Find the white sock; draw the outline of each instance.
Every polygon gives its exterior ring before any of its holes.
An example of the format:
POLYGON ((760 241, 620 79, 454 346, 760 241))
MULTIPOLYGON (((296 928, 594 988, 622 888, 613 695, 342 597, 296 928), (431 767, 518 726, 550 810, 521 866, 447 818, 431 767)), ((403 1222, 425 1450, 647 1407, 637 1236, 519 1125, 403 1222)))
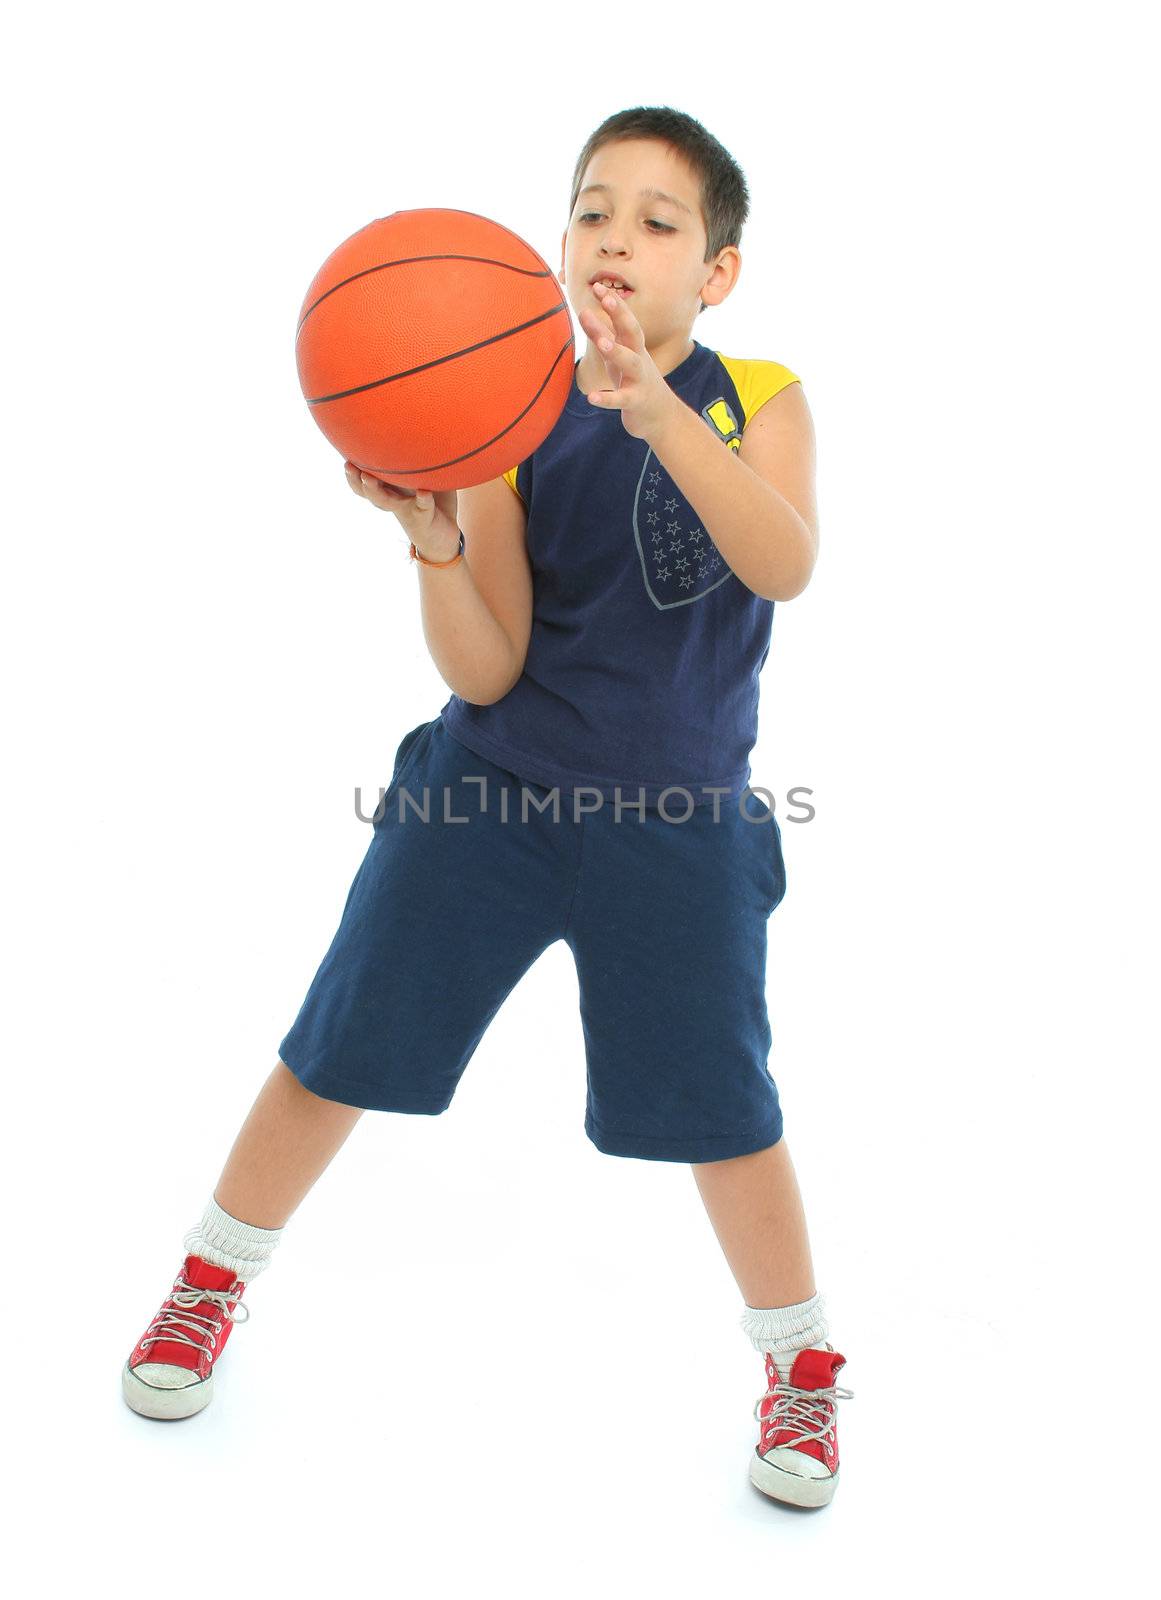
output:
POLYGON ((809 1300, 787 1306, 767 1308, 753 1308, 746 1304, 741 1320, 741 1326, 759 1353, 771 1352, 781 1377, 785 1382, 798 1350, 805 1348, 823 1348, 827 1341, 828 1329, 821 1295, 816 1292, 809 1300))
POLYGON ((236 1219, 219 1207, 211 1195, 200 1222, 184 1234, 186 1254, 194 1254, 211 1263, 234 1272, 235 1276, 248 1283, 267 1267, 284 1229, 263 1229, 236 1219))

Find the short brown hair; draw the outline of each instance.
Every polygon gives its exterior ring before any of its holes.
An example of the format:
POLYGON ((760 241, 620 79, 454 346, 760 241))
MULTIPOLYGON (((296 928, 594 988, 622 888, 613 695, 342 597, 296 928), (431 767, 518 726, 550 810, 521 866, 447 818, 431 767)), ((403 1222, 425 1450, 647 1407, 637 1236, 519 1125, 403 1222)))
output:
MULTIPOLYGON (((587 139, 575 165, 569 204, 570 220, 584 175, 593 156, 605 143, 638 138, 653 138, 667 144, 684 158, 697 175, 699 181, 701 212, 707 238, 705 261, 709 263, 727 246, 740 247, 742 230, 749 213, 749 194, 743 171, 727 150, 693 117, 672 107, 632 107, 609 116, 587 139)), ((708 308, 702 302, 697 315, 708 308)))

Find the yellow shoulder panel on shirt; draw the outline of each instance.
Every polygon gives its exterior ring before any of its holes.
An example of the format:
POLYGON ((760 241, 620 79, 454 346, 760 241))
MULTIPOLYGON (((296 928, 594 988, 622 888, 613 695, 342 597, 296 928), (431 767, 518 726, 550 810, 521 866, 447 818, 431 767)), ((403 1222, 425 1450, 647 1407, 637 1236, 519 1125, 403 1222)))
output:
POLYGON ((717 356, 735 385, 744 415, 742 429, 762 405, 790 383, 801 381, 798 375, 782 364, 769 360, 727 357, 719 352, 717 356))
MULTIPOLYGON (((517 487, 516 479, 518 466, 505 471, 503 476, 513 490, 519 496, 520 493, 517 487)), ((520 497, 523 504, 523 497, 520 497)))

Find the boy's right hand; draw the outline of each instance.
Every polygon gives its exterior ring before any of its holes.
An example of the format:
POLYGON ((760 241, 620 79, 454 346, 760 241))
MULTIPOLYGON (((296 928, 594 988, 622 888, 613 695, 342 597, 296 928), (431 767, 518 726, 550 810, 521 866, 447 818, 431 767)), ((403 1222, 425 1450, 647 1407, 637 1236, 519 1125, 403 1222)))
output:
POLYGON ((459 550, 460 534, 458 527, 458 495, 456 490, 433 491, 421 489, 414 491, 400 489, 360 470, 347 460, 345 467, 347 480, 353 491, 379 508, 395 513, 410 543, 414 543, 419 553, 431 561, 451 560, 459 550))

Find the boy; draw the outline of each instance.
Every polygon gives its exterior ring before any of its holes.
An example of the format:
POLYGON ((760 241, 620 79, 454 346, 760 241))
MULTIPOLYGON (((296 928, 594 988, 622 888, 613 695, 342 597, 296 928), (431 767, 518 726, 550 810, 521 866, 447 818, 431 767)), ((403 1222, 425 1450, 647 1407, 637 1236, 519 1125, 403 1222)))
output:
POLYGON ((244 1286, 267 1265, 285 1224, 366 1108, 439 1115, 499 1005, 548 944, 564 937, 577 960, 589 1086, 585 1133, 606 1154, 688 1162, 745 1302, 742 1324, 766 1364, 750 1480, 772 1498, 815 1507, 832 1499, 838 1475, 835 1375, 846 1362, 830 1346, 775 1085, 765 1065, 772 1038, 765 1007, 766 922, 786 891, 779 829, 772 812, 748 809, 749 752, 757 734, 757 677, 768 653, 774 603, 802 592, 818 554, 812 422, 797 376, 777 363, 722 357, 690 337, 695 316, 726 299, 738 278, 747 186, 731 156, 693 119, 669 108, 636 108, 608 118, 589 139, 576 166, 560 274, 589 341, 558 424, 534 455, 496 480, 465 491, 402 493, 346 464, 351 488, 400 519, 417 569, 425 639, 452 695, 438 717, 406 734, 338 930, 197 1227, 175 1287, 123 1369, 125 1399, 144 1416, 189 1416, 212 1398, 212 1370, 240 1313, 244 1286))

